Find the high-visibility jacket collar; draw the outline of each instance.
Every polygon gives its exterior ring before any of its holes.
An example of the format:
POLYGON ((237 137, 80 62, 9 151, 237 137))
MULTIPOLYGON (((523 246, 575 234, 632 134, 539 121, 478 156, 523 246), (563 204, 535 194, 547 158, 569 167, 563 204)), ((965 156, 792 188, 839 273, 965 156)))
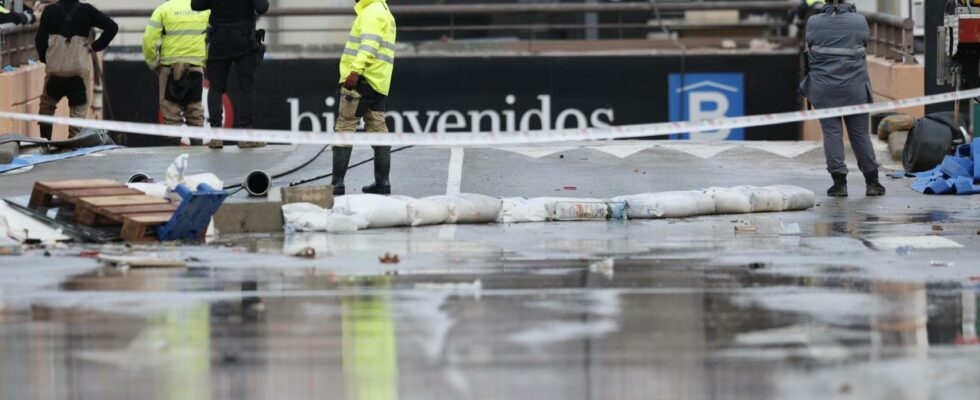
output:
POLYGON ((360 0, 355 6, 355 12, 359 15, 361 14, 363 10, 364 10, 371 5, 378 2, 383 3, 385 3, 385 0, 360 0))
POLYGON ((826 2, 823 0, 806 0, 807 5, 811 7, 823 4, 826 2))
POLYGON ((1 5, 0 6, 0 14, 8 14, 9 12, 9 10, 8 10, 1 5))

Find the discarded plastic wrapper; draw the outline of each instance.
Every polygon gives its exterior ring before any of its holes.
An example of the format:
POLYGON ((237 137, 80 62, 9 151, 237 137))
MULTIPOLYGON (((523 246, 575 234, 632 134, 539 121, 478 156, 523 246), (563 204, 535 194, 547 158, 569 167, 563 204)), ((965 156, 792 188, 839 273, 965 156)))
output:
MULTIPOLYGON (((222 189, 224 186, 223 182, 215 175, 211 173, 206 173, 190 175, 185 175, 188 165, 189 156, 185 153, 177 156, 168 168, 165 174, 165 184, 168 190, 165 197, 169 199, 177 206, 184 199, 175 192, 178 185, 182 184, 189 188, 198 188, 201 184, 205 184, 214 189, 222 189)), ((145 191, 143 189, 148 187, 133 187, 138 190, 145 191)))

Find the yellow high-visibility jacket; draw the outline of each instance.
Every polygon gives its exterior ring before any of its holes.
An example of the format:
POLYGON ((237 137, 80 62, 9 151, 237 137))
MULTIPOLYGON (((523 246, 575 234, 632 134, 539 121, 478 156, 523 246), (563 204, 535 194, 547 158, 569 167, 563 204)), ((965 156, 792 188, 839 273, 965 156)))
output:
POLYGON ((191 0, 169 0, 157 8, 153 13, 145 29, 142 47, 145 60, 151 69, 155 69, 161 65, 168 66, 178 63, 183 63, 196 66, 205 66, 207 55, 206 40, 210 11, 199 12, 191 10, 191 0))
POLYGON ((341 57, 340 66, 340 82, 344 82, 351 72, 356 72, 366 79, 373 89, 383 95, 388 95, 394 66, 396 34, 396 26, 394 18, 389 10, 385 0, 360 0, 355 7, 357 16, 350 32, 350 36, 341 57))
POLYGON ((808 6, 812 7, 816 5, 818 5, 825 4, 825 0, 806 0, 808 6))

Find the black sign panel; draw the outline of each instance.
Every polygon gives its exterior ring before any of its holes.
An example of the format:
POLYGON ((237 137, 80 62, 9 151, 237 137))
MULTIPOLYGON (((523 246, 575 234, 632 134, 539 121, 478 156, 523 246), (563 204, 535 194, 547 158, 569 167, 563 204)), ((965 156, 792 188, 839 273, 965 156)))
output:
MULTIPOLYGON (((702 107, 700 115, 750 115, 800 110, 800 102, 796 89, 800 76, 798 56, 794 54, 690 55, 584 56, 468 57, 404 57, 397 60, 388 105, 389 128, 410 132, 451 132, 578 127, 651 123, 698 116, 697 112, 670 113, 671 108, 702 107), (719 92, 687 97, 673 93, 678 77, 691 77, 684 87, 703 91, 718 87, 719 92), (712 76, 726 77, 725 84, 697 80, 712 76), (731 98, 739 106, 730 108, 723 95, 731 98)), ((291 59, 266 61, 259 71, 257 128, 331 131, 337 109, 338 59, 291 59)), ((116 120, 146 122, 158 122, 156 79, 142 62, 112 61, 106 63, 108 102, 107 117, 116 120)), ((743 137, 748 140, 798 140, 799 123, 745 129, 743 137)), ((159 139, 133 136, 127 144, 133 146, 159 144, 159 139)), ((235 79, 232 75, 229 108, 237 100, 235 79)))

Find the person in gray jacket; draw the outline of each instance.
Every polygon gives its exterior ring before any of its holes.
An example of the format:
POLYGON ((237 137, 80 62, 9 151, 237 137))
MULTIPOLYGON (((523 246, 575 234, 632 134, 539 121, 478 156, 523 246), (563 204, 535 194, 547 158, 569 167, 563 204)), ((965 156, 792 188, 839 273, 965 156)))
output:
MULTIPOLYGON (((806 40, 808 51, 808 72, 800 86, 801 93, 806 96, 813 107, 818 109, 863 104, 873 102, 866 58, 866 45, 870 37, 867 19, 857 12, 855 6, 838 0, 832 0, 806 22, 806 40)), ((824 137, 824 147, 827 166, 835 184, 826 192, 832 197, 844 197, 848 196, 846 178, 848 171, 845 161, 843 137, 843 126, 846 125, 851 144, 867 186, 866 196, 883 196, 887 190, 879 183, 878 166, 869 131, 870 116, 866 113, 844 117, 828 118, 820 121, 824 137)))

